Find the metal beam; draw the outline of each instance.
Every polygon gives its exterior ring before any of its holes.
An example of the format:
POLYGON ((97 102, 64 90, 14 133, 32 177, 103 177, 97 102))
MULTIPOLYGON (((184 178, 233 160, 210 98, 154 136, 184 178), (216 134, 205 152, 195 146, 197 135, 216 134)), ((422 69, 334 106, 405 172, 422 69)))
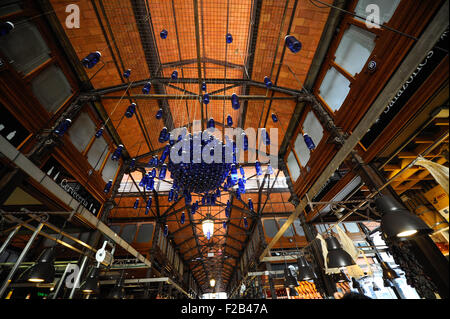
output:
MULTIPOLYGON (((138 94, 132 95, 129 98, 137 100, 177 100, 179 101, 184 100, 197 100, 201 101, 201 95, 194 95, 190 94, 186 95, 168 94, 138 94)), ((239 100, 297 100, 297 96, 276 96, 254 95, 238 95, 239 100)), ((210 100, 231 100, 232 95, 210 95, 210 100)), ((103 100, 110 100, 108 99, 116 100, 121 99, 124 97, 117 95, 118 96, 110 95, 100 95, 99 98, 103 100)), ((83 95, 89 97, 90 93, 83 95)))

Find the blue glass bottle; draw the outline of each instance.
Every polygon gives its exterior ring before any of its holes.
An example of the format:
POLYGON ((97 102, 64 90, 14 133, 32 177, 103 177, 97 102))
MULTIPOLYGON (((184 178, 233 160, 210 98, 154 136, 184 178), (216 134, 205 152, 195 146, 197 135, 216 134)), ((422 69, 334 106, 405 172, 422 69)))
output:
POLYGON ((144 86, 142 90, 143 94, 148 95, 150 93, 151 87, 151 82, 147 82, 144 86))
POLYGON ((135 202, 133 207, 134 209, 138 209, 139 203, 139 198, 137 198, 135 202))
POLYGON ((302 47, 302 46, 301 42, 297 40, 294 36, 290 35, 287 35, 285 38, 285 42, 286 46, 290 49, 291 52, 296 53, 300 51, 302 47))
POLYGON ((250 211, 252 211, 253 213, 254 209, 254 206, 251 198, 249 198, 248 203, 248 204, 250 211))
POLYGON ((104 127, 102 127, 96 132, 95 137, 98 138, 99 138, 103 135, 104 127))
POLYGON ((166 39, 168 35, 168 31, 164 29, 160 32, 160 35, 161 39, 166 39))
POLYGON ((156 119, 158 119, 158 120, 162 118, 163 114, 163 111, 161 107, 156 114, 156 119))
POLYGON ((185 220, 185 212, 183 211, 180 218, 180 223, 183 224, 184 224, 185 220))
POLYGON ((120 160, 118 159, 120 158, 122 154, 123 146, 124 145, 120 144, 113 153, 111 159, 114 161, 120 160))
POLYGON ((274 113, 271 114, 272 120, 275 124, 276 123, 278 122, 278 118, 276 114, 274 113))
POLYGON ((255 162, 255 167, 257 175, 262 175, 262 171, 260 162, 258 161, 255 162))
POLYGON ((156 168, 153 168, 149 175, 153 178, 157 177, 156 176, 156 168))
POLYGON ((146 204, 146 208, 150 208, 152 203, 152 196, 149 196, 148 200, 146 204))
POLYGON ((236 190, 236 198, 241 199, 241 193, 239 188, 237 189, 236 190))
POLYGON ((130 162, 130 165, 129 166, 130 170, 133 170, 135 166, 136 162, 136 159, 134 158, 132 158, 130 162))
POLYGON ((171 202, 173 200, 174 196, 174 190, 172 187, 169 191, 168 197, 168 201, 171 202))
POLYGON ((303 136, 305 143, 307 146, 309 150, 314 150, 316 147, 311 137, 306 133, 304 133, 303 136))
POLYGON ((113 181, 110 179, 105 186, 104 191, 104 193, 109 193, 110 190, 112 186, 113 181))
POLYGON ((164 229, 163 233, 166 238, 168 235, 168 227, 167 223, 164 227, 164 229))
POLYGON ((168 131, 166 127, 163 127, 163 128, 160 133, 158 140, 160 143, 164 143, 166 138, 166 136, 168 133, 168 131))
POLYGON ((226 208, 225 210, 225 214, 228 219, 230 217, 231 209, 232 208, 226 208))
POLYGON ((207 87, 206 82, 202 82, 202 83, 201 87, 202 91, 206 92, 207 87))
POLYGON ((100 60, 101 56, 101 53, 98 51, 91 53, 82 60, 82 62, 83 66, 89 69, 93 68, 100 60))
POLYGON ((248 136, 246 135, 244 135, 243 140, 243 150, 246 151, 247 151, 249 147, 248 140, 248 136))
POLYGON ((196 207, 197 206, 193 205, 191 207, 191 214, 194 215, 196 211, 196 207))
POLYGON ((3 36, 9 34, 9 32, 13 30, 15 26, 14 25, 12 22, 8 21, 6 22, 1 22, 0 25, 0 36, 3 36))
POLYGON ((123 77, 127 79, 130 77, 131 73, 131 69, 128 69, 124 72, 123 77))
POLYGON ((154 179, 153 177, 149 177, 147 180, 146 189, 148 191, 153 191, 154 187, 154 179))
POLYGON ((58 126, 55 130, 54 133, 58 135, 58 136, 62 136, 66 133, 68 129, 71 125, 71 120, 67 118, 68 119, 63 120, 58 126))
POLYGON ((271 81, 270 77, 269 76, 265 76, 264 79, 264 83, 266 84, 271 81))
POLYGON ((150 210, 149 206, 148 208, 147 206, 145 210, 145 215, 148 215, 150 210))
POLYGON ((133 103, 129 105, 125 113, 125 117, 130 118, 133 116, 136 110, 136 105, 137 104, 133 103))
POLYGON ((230 173, 232 182, 235 183, 236 183, 238 179, 238 175, 236 166, 237 165, 233 164, 232 163, 230 173))
POLYGON ((207 93, 203 95, 203 103, 206 105, 208 105, 210 101, 210 95, 207 93))
POLYGON ((240 104, 239 99, 237 95, 238 94, 233 93, 231 97, 232 105, 233 109, 238 110, 240 108, 240 104))
POLYGON ((207 123, 207 128, 215 128, 215 122, 213 118, 210 118, 207 123))
POLYGON ((223 228, 226 229, 227 228, 227 224, 224 220, 223 224, 223 228))
POLYGON ((171 76, 172 81, 173 80, 177 80, 178 78, 178 71, 175 70, 175 72, 174 70, 171 76))
POLYGON ((229 116, 228 114, 227 119, 227 124, 230 128, 233 124, 233 120, 230 114, 229 116))
POLYGON ((243 178, 245 178, 245 171, 243 166, 240 166, 240 173, 243 178))
POLYGON ((274 172, 273 169, 269 163, 268 168, 268 172, 271 176, 274 172))
POLYGON ((161 180, 165 179, 167 170, 167 165, 165 164, 164 163, 160 170, 159 177, 159 179, 163 179, 161 180))
POLYGON ((207 232, 207 236, 206 236, 209 241, 211 237, 211 235, 209 229, 207 232))
POLYGON ((229 32, 226 36, 226 43, 231 44, 233 42, 233 38, 231 34, 229 32))
POLYGON ((246 217, 245 216, 243 221, 244 223, 244 227, 247 228, 248 228, 248 222, 246 217))

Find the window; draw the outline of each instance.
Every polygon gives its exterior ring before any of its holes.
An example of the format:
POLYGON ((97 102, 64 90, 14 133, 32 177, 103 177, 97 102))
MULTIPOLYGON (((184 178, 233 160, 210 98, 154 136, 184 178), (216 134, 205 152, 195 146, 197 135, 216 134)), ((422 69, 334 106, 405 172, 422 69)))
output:
POLYGON ((300 174, 300 168, 293 152, 291 151, 288 157, 287 164, 289 171, 291 175, 292 181, 295 182, 298 178, 300 174))
POLYGON ((129 224, 123 226, 121 234, 122 239, 129 243, 133 242, 137 229, 137 225, 135 224, 129 224))
POLYGON ((119 161, 113 161, 110 156, 107 161, 104 167, 102 172, 102 176, 104 181, 107 182, 111 179, 113 180, 115 176, 118 169, 119 163, 119 161))
POLYGON ((295 233, 296 232, 298 236, 305 236, 304 231, 301 225, 300 220, 296 219, 297 220, 294 220, 293 224, 295 229, 295 233))
POLYGON ((355 9, 355 13, 359 16, 365 19, 355 18, 356 20, 364 21, 367 16, 371 13, 370 9, 366 12, 367 7, 371 4, 377 5, 380 11, 380 24, 383 24, 389 21, 395 12, 401 0, 388 0, 390 1, 382 0, 360 0, 357 5, 355 9))
POLYGON ((88 152, 87 156, 89 164, 95 169, 93 170, 99 170, 104 161, 105 158, 108 154, 108 145, 102 136, 101 138, 95 138, 94 142, 93 143, 88 152))
POLYGON ((335 62, 353 76, 361 71, 375 46, 375 34, 355 26, 351 25, 344 33, 335 54, 335 62))
MULTIPOLYGON (((283 236, 286 237, 291 237, 295 236, 293 229, 291 224, 285 232, 284 232, 283 236)), ((287 220, 288 219, 280 219, 278 220, 280 228, 284 225, 287 220)))
POLYGON ((297 138, 294 144, 294 148, 295 152, 296 153, 302 167, 306 166, 310 158, 310 151, 307 146, 304 140, 303 134, 301 133, 299 134, 298 134, 297 138))
MULTIPOLYGON (((13 67, 19 72, 27 74, 50 59, 50 50, 45 42, 36 26, 31 23, 24 21, 18 21, 14 23, 16 27, 6 36, 0 38, 0 50, 9 60, 13 67)), ((13 5, 2 8, 2 11, 7 8, 14 9, 14 5, 13 5)))
POLYGON ((323 80, 319 90, 320 95, 327 104, 333 111, 338 111, 348 94, 350 90, 350 82, 345 76, 340 73, 333 67, 331 67, 326 74, 323 80))
POLYGON ((153 224, 142 224, 139 228, 139 230, 136 238, 136 242, 139 243, 145 243, 149 242, 152 238, 154 226, 153 224))
POLYGON ((278 231, 278 227, 276 221, 273 219, 265 219, 264 221, 263 219, 264 231, 265 229, 266 236, 271 238, 275 236, 278 231))
POLYGON ((359 233, 360 231, 360 230, 357 224, 355 223, 344 223, 345 227, 346 228, 348 232, 353 233, 359 233))
POLYGON ((96 127, 94 123, 91 119, 88 113, 84 112, 86 113, 81 113, 72 126, 68 132, 73 145, 77 148, 78 151, 83 152, 86 148, 94 135, 96 131, 96 127))
POLYGON ((31 83, 33 92, 35 96, 41 104, 48 112, 53 113, 69 98, 72 93, 71 87, 67 79, 61 69, 54 64, 43 71, 33 79, 31 83))
POLYGON ((322 140, 323 134, 323 128, 320 122, 315 115, 313 111, 310 111, 306 117, 304 122, 303 125, 303 131, 309 135, 312 139, 317 148, 317 146, 320 142, 322 140))

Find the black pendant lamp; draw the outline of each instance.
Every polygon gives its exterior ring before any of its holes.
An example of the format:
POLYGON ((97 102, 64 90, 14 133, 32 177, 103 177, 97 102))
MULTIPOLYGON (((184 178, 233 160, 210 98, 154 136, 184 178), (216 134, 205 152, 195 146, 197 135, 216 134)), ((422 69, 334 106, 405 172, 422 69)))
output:
POLYGON ((306 259, 302 254, 298 259, 297 261, 298 269, 298 275, 297 277, 298 281, 306 281, 316 279, 317 277, 311 267, 308 263, 306 259))
POLYGON ((299 286, 299 285, 296 278, 293 276, 289 268, 287 267, 286 266, 284 270, 285 278, 285 286, 288 288, 293 288, 299 286))
POLYGON ((95 267, 93 267, 90 274, 84 283, 82 284, 81 289, 83 293, 89 294, 94 293, 98 293, 99 291, 99 280, 98 276, 99 268, 95 267))
POLYGON ((296 296, 298 296, 298 293, 296 289, 294 288, 289 288, 289 294, 291 297, 296 296))
POLYGON ((380 263, 382 269, 383 277, 383 278, 391 280, 394 279, 399 278, 399 277, 395 270, 390 267, 389 264, 383 261, 383 262, 380 263))
POLYGON ((54 264, 54 248, 48 248, 43 251, 38 259, 38 261, 30 270, 26 277, 27 281, 31 282, 42 283, 49 283, 53 282, 54 278, 55 271, 54 264))
POLYGON ((361 286, 359 282, 353 277, 352 278, 352 287, 355 289, 359 289, 357 290, 361 289, 361 286))
POLYGON ((111 291, 108 296, 109 299, 123 299, 125 294, 124 287, 123 288, 124 279, 122 276, 117 282, 113 289, 111 291))
POLYGON ((340 273, 334 275, 335 281, 338 283, 346 282, 350 282, 350 281, 343 271, 341 269, 340 273))
POLYGON ((353 259, 341 246, 337 238, 332 235, 330 237, 326 238, 326 242, 328 251, 327 258, 327 268, 340 268, 356 264, 353 259))
POLYGON ((384 235, 388 238, 396 237, 400 239, 406 239, 414 235, 420 235, 432 233, 432 229, 428 227, 424 221, 417 216, 408 211, 408 210, 390 196, 382 195, 375 200, 375 203, 378 210, 382 215, 381 224, 381 229, 384 235))

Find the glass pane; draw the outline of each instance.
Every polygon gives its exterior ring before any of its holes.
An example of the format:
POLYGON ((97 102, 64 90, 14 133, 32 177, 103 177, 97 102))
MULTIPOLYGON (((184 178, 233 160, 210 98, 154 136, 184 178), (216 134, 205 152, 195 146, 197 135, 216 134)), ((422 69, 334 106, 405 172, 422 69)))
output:
POLYGON ((100 137, 95 139, 87 155, 89 164, 95 169, 93 170, 98 170, 101 166, 104 161, 105 157, 107 156, 108 152, 107 144, 103 137, 100 137))
POLYGON ((338 72, 335 68, 331 67, 328 71, 323 80, 320 87, 320 95, 332 110, 335 111, 339 110, 347 95, 350 89, 350 82, 345 76, 338 72))
POLYGON ((380 19, 380 24, 384 24, 384 23, 389 21, 395 12, 401 0, 360 0, 357 5, 355 9, 355 13, 359 16, 363 17, 365 19, 354 18, 361 21, 365 21, 366 17, 374 11, 369 9, 371 8, 366 8, 371 4, 377 5, 379 9, 380 19), (366 13, 366 9, 368 10, 366 13))
POLYGON ((128 225, 124 225, 122 230, 121 237, 124 240, 129 243, 131 243, 133 240, 135 236, 137 228, 137 225, 135 224, 132 224, 128 225))
POLYGON ((291 174, 292 181, 295 182, 298 178, 300 174, 300 168, 293 152, 291 151, 288 157, 287 165, 291 174))
POLYGON ((152 238, 154 226, 153 224, 143 224, 139 227, 139 231, 136 238, 136 242, 139 243, 144 243, 149 242, 152 238))
POLYGON ((20 4, 18 2, 20 1, 1 1, 0 4, 0 16, 4 16, 21 11, 22 9, 20 4))
POLYGON ((309 135, 312 139, 315 145, 317 146, 320 142, 323 136, 323 128, 320 122, 315 115, 313 111, 310 111, 306 117, 304 122, 303 125, 303 131, 309 135))
POLYGON ((348 232, 353 233, 358 233, 360 231, 358 225, 355 223, 345 223, 345 228, 346 228, 348 232))
POLYGON ((19 21, 15 24, 15 28, 6 36, 0 37, 0 50, 9 60, 13 67, 19 72, 26 74, 33 70, 45 62, 50 59, 50 50, 41 35, 36 26, 28 22, 19 21))
POLYGON ((293 224, 295 229, 295 233, 296 232, 298 236, 305 236, 304 231, 299 220, 297 219, 298 220, 294 220, 293 224))
POLYGON ((107 182, 111 179, 113 180, 116 174, 119 164, 119 162, 117 161, 113 161, 110 156, 107 161, 104 167, 102 172, 102 176, 105 182, 107 182))
MULTIPOLYGON (((293 231, 292 226, 291 224, 285 232, 284 231, 283 237, 291 237, 295 236, 295 235, 293 231)), ((280 228, 282 227, 287 220, 288 219, 279 219, 278 221, 280 228)))
POLYGON ((303 135, 300 133, 297 137, 297 138, 294 145, 295 151, 299 159, 300 163, 305 168, 310 158, 310 151, 305 143, 303 135))
POLYGON ((266 236, 271 238, 275 236, 278 231, 278 227, 276 221, 272 219, 267 219, 263 220, 263 223, 266 236))
POLYGON ((375 46, 375 39, 376 35, 373 33, 358 27, 351 25, 344 33, 335 54, 335 62, 342 67, 353 76, 361 71, 375 46))
POLYGON ((77 148, 77 150, 81 152, 84 151, 87 146, 94 135, 96 131, 96 127, 88 114, 89 113, 81 113, 79 117, 76 120, 71 127, 68 132, 73 145, 77 148))
POLYGON ((41 104, 47 111, 52 113, 56 111, 65 101, 73 93, 70 85, 64 74, 60 68, 54 65, 52 65, 46 69, 32 80, 32 91, 41 104))

